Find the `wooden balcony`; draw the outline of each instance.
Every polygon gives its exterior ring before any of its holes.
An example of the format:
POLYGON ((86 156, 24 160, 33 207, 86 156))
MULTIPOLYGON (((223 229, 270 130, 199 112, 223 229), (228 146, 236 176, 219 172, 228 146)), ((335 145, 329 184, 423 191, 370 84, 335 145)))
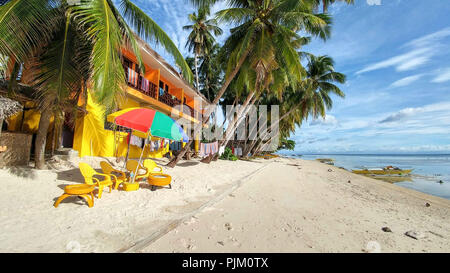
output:
MULTIPOLYGON (((154 83, 145 81, 145 79, 142 75, 138 74, 134 71, 131 72, 136 73, 133 80, 130 80, 130 76, 127 68, 125 68, 126 78, 128 86, 142 94, 151 98, 156 104, 156 101, 162 103, 167 107, 163 107, 170 112, 169 108, 170 109, 178 105, 181 105, 181 101, 177 98, 165 91, 162 95, 158 95, 159 89, 154 83)), ((189 115, 190 120, 198 122, 201 117, 200 113, 196 111, 191 107, 185 104, 184 105, 183 109, 184 113, 186 108, 189 109, 189 113, 183 114, 181 115, 189 115)))

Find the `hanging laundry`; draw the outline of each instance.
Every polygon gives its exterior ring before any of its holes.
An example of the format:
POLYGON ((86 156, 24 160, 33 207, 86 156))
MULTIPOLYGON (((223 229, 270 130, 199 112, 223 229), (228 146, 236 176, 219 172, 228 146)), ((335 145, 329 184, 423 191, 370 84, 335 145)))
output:
POLYGON ((182 149, 182 146, 181 142, 177 142, 176 141, 172 142, 169 146, 170 150, 174 151, 178 151, 182 149))
POLYGON ((242 156, 242 148, 238 147, 233 147, 232 149, 232 153, 236 156, 242 156))
POLYGON ((219 155, 222 155, 223 154, 225 150, 225 146, 221 146, 219 149, 219 155))
POLYGON ((205 157, 216 153, 219 151, 218 146, 218 142, 216 141, 217 142, 207 143, 200 143, 200 155, 201 157, 205 157))
POLYGON ((128 83, 132 84, 133 86, 137 86, 138 82, 138 80, 139 74, 132 69, 130 68, 128 68, 128 83))
POLYGON ((134 135, 131 135, 130 141, 130 145, 138 146, 138 147, 142 148, 144 144, 143 141, 143 139, 134 135))
POLYGON ((142 88, 144 92, 148 92, 149 90, 149 80, 145 79, 147 78, 142 78, 141 87, 142 88))

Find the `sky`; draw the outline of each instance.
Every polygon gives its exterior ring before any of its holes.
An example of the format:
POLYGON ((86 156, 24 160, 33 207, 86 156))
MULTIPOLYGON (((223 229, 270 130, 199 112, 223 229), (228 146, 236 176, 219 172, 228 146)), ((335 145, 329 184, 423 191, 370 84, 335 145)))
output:
MULTIPOLYGON (((328 111, 325 119, 306 120, 290 138, 296 141, 296 152, 301 153, 450 153, 450 15, 450 0, 355 0, 354 6, 337 2, 328 9, 333 17, 332 37, 325 42, 315 39, 302 50, 318 55, 330 55, 335 61, 335 70, 347 75, 347 83, 338 86, 346 93, 345 99, 333 97, 334 103, 332 109, 328 111)), ((132 0, 156 21, 174 41, 184 56, 190 55, 185 45, 188 32, 182 30, 182 26, 189 24, 187 15, 195 10, 187 0, 132 0)), ((224 35, 217 38, 220 43, 225 40, 230 26, 224 26, 224 35)), ((157 47, 155 49, 171 62, 171 57, 157 47)), ((214 6, 213 12, 223 8, 224 4, 214 6)))

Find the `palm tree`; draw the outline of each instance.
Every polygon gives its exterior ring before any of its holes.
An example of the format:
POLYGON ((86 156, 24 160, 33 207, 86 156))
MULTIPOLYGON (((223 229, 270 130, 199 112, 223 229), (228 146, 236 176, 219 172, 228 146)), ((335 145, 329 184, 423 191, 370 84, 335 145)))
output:
POLYGON ((10 0, 0 7, 0 54, 22 66, 31 63, 34 79, 31 83, 39 90, 41 117, 36 140, 35 162, 37 168, 44 168, 44 147, 51 116, 62 110, 65 105, 73 103, 88 84, 97 100, 107 108, 113 108, 118 97, 123 93, 125 85, 125 75, 121 61, 121 48, 130 46, 136 56, 141 69, 145 72, 135 34, 146 41, 160 44, 170 53, 188 81, 192 81, 192 73, 178 49, 165 32, 147 15, 138 7, 129 0, 120 0, 118 6, 111 0, 81 0, 77 1, 55 0, 10 0))
POLYGON ((221 86, 223 81, 223 70, 218 56, 220 48, 219 44, 214 44, 212 48, 209 51, 209 53, 204 55, 201 62, 199 69, 200 77, 199 75, 200 80, 203 84, 201 89, 201 93, 205 95, 208 99, 210 101, 215 99, 215 97, 221 86))
MULTIPOLYGON (((325 15, 312 13, 313 4, 305 1, 291 0, 235 0, 227 2, 230 7, 220 11, 216 14, 219 21, 232 23, 238 26, 231 29, 230 35, 223 46, 221 54, 227 57, 227 63, 225 71, 225 80, 210 108, 206 112, 202 123, 207 121, 208 117, 238 72, 241 79, 237 80, 242 86, 246 85, 251 91, 244 103, 244 107, 254 101, 268 86, 274 78, 274 71, 279 70, 287 71, 290 76, 291 84, 301 80, 303 71, 295 45, 303 38, 296 33, 301 30, 323 38, 329 37, 329 27, 330 21, 329 16, 325 15)), ((167 166, 174 167, 187 150, 183 149, 167 166)), ((209 1, 193 1, 202 6, 209 1)), ((200 132, 201 124, 196 126, 195 132, 200 132)), ((218 1, 211 0, 210 3, 218 1)), ((242 112, 237 115, 241 116, 242 112)))
MULTIPOLYGON (((297 124, 311 115, 314 118, 322 117, 325 118, 326 114, 326 110, 331 110, 333 103, 330 93, 342 98, 346 96, 339 87, 334 84, 336 82, 342 84, 346 82, 346 75, 335 71, 334 66, 334 62, 332 58, 328 56, 316 56, 309 54, 300 54, 308 57, 308 62, 306 71, 307 75, 306 79, 299 83, 296 89, 289 89, 285 91, 282 105, 285 110, 290 109, 283 114, 277 121, 272 122, 271 129, 275 128, 277 124, 284 120, 295 119, 297 124)), ((261 145, 256 150, 261 149, 261 145)))
POLYGON ((198 58, 201 56, 206 56, 209 54, 215 43, 215 40, 213 35, 218 36, 222 34, 222 29, 217 26, 217 21, 214 19, 208 19, 209 12, 209 8, 200 8, 197 13, 189 14, 189 20, 193 23, 190 25, 183 26, 183 30, 189 30, 191 31, 188 37, 186 44, 190 51, 194 51, 194 65, 196 76, 196 86, 198 91, 200 88, 199 82, 198 63, 198 58))
POLYGON ((329 6, 337 1, 346 2, 344 3, 350 4, 354 4, 354 0, 312 0, 314 1, 316 6, 319 6, 321 2, 322 3, 323 11, 323 13, 327 13, 328 12, 328 8, 329 6))

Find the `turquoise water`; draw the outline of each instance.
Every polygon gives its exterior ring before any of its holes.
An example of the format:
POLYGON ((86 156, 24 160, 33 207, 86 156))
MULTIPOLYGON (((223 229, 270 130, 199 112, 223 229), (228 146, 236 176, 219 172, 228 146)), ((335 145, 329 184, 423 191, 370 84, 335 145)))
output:
POLYGON ((334 155, 327 155, 323 154, 319 155, 308 155, 304 154, 300 158, 308 160, 314 160, 318 158, 333 158, 335 161, 335 166, 343 167, 349 170, 364 168, 374 168, 392 165, 404 169, 413 169, 410 181, 396 182, 395 185, 401 186, 444 198, 450 199, 450 155, 334 155), (441 179, 444 183, 438 183, 441 179))

